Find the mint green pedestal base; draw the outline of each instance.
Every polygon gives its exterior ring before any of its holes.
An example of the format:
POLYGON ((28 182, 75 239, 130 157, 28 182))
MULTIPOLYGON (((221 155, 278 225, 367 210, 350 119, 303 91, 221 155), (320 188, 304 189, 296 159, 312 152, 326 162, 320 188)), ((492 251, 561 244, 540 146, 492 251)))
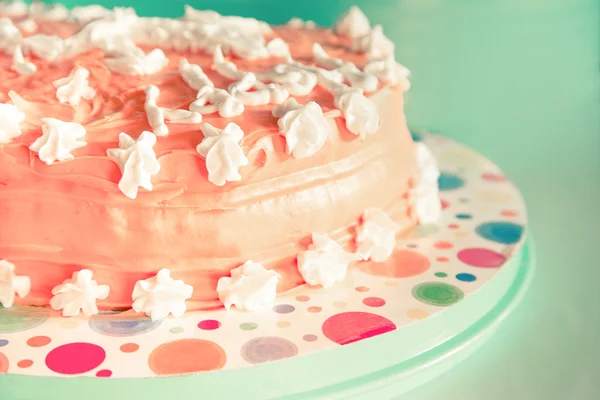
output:
POLYGON ((529 285, 535 266, 535 257, 532 242, 529 238, 525 245, 502 269, 491 282, 459 303, 436 315, 393 332, 346 346, 301 357, 245 368, 177 377, 136 379, 64 378, 34 377, 8 374, 0 376, 0 399, 5 400, 77 400, 165 399, 261 399, 284 398, 288 399, 389 398, 406 392, 433 379, 454 366, 477 349, 519 302, 529 285))

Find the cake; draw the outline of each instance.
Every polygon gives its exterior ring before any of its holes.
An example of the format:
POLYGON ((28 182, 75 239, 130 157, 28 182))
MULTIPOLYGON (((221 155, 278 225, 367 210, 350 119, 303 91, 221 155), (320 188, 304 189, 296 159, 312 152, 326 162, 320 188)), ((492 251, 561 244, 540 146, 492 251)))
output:
POLYGON ((187 7, 181 19, 141 18, 131 9, 94 6, 73 8, 14 2, 0 7, 0 260, 0 303, 5 307, 16 305, 49 306, 66 316, 95 314, 104 309, 133 309, 157 319, 191 310, 225 306, 249 311, 273 302, 275 295, 305 284, 328 287, 344 279, 348 268, 362 262, 384 262, 392 253, 397 240, 419 223, 434 223, 439 212, 436 162, 424 143, 414 143, 403 113, 403 92, 409 89, 408 70, 396 62, 394 44, 354 6, 328 30, 297 18, 282 26, 272 26, 254 19, 226 16, 187 7))

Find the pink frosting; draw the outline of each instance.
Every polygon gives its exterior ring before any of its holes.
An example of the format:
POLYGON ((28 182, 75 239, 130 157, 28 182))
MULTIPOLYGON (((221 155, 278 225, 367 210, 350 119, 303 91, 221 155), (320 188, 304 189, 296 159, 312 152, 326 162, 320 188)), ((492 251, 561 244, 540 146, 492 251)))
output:
MULTIPOLYGON (((313 232, 328 233, 352 250, 355 227, 366 207, 380 207, 407 230, 416 223, 407 202, 407 191, 418 174, 414 146, 404 118, 401 91, 384 87, 376 96, 382 121, 379 132, 364 141, 346 130, 343 119, 331 117, 331 132, 324 147, 311 157, 296 160, 285 153, 285 140, 277 131, 277 119, 271 115, 272 106, 247 107, 241 116, 225 120, 216 114, 204 116, 204 120, 219 128, 235 121, 246 133, 241 145, 250 162, 240 170, 243 180, 218 187, 208 181, 205 161, 194 150, 203 137, 198 125, 169 125, 170 135, 158 138, 155 150, 162 169, 153 179, 154 191, 141 190, 136 200, 129 199, 116 187, 121 175, 118 166, 106 157, 106 149, 118 147, 118 134, 123 131, 135 138, 144 130, 150 130, 144 110, 144 88, 151 83, 161 89, 158 106, 187 109, 197 93, 186 85, 177 71, 182 57, 201 66, 218 88, 232 83, 211 70, 212 56, 165 50, 170 64, 159 73, 144 77, 114 75, 103 65, 103 52, 94 50, 55 65, 33 57, 38 70, 34 76, 21 76, 10 69, 12 57, 0 54, 0 102, 12 102, 7 93, 12 90, 29 103, 11 98, 28 117, 22 125, 23 134, 6 145, 0 145, 0 258, 15 263, 19 274, 31 277, 32 291, 21 303, 48 305, 52 288, 82 268, 92 269, 97 282, 111 286, 110 296, 98 304, 105 307, 130 307, 134 282, 151 277, 162 268, 170 268, 172 276, 195 287, 191 307, 217 306, 216 280, 249 259, 276 270, 281 276, 278 291, 288 290, 303 283, 295 262, 298 252, 305 249, 313 232), (87 129, 87 145, 72 152, 72 160, 46 165, 28 148, 41 133, 40 117, 51 117, 80 123, 87 129), (90 86, 96 90, 96 97, 75 107, 58 103, 52 81, 65 77, 77 64, 90 70, 90 86)), ((363 65, 366 57, 349 52, 348 39, 335 36, 328 30, 301 30, 278 26, 273 33, 288 43, 295 60, 310 64, 312 43, 318 40, 331 55, 363 65)), ((76 24, 38 21, 39 32, 67 37, 79 28, 76 24)), ((301 104, 315 99, 326 113, 333 109, 333 96, 319 87, 308 96, 296 98, 301 104)), ((255 61, 234 60, 240 70, 265 70, 283 61, 273 58, 255 61)))

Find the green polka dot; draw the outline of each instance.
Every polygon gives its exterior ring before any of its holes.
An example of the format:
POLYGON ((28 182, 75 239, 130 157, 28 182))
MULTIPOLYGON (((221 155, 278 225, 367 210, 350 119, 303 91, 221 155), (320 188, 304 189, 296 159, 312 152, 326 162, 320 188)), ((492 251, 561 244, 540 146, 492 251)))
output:
POLYGON ((182 327, 174 327, 169 330, 169 331, 174 334, 182 333, 184 330, 184 328, 182 327))
POLYGON ((447 277, 447 273, 443 272, 437 272, 434 274, 436 277, 443 278, 447 277))
POLYGON ((19 307, 17 306, 9 309, 5 309, 0 306, 0 333, 10 333, 24 331, 38 326, 45 322, 48 318, 48 309, 31 307, 19 307))
POLYGON ((456 303, 461 300, 464 296, 463 292, 458 288, 449 284, 437 282, 427 282, 415 286, 412 291, 414 297, 423 303, 438 306, 449 306, 456 303))
POLYGON ((245 323, 240 324, 240 328, 243 330, 253 330, 257 328, 257 323, 247 322, 245 323))

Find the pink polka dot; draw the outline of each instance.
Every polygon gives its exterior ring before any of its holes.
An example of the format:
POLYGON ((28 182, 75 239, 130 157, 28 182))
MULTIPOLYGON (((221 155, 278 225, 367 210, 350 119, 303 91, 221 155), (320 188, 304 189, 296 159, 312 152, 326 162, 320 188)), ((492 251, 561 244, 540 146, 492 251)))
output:
POLYGON ((3 374, 7 372, 9 367, 9 361, 7 357, 2 353, 0 351, 0 374, 3 374))
POLYGON ((435 248, 440 249, 451 249, 453 246, 453 244, 449 242, 445 241, 439 241, 434 244, 434 245, 435 248))
POLYGON ((97 378, 98 377, 102 377, 106 378, 112 376, 112 372, 113 371, 109 370, 104 369, 106 370, 101 370, 96 373, 97 378))
POLYGON ((482 175, 482 179, 483 179, 490 182, 502 182, 506 181, 506 178, 503 176, 498 174, 490 173, 483 173, 482 175))
POLYGON ((323 323, 322 330, 325 336, 329 339, 341 345, 348 344, 395 330, 396 328, 395 324, 386 318, 375 314, 364 312, 345 312, 333 316, 329 318, 323 323))
POLYGON ((450 229, 458 229, 459 227, 459 225, 455 224, 449 224, 448 227, 450 229))
POLYGON ((381 298, 375 297, 368 297, 364 299, 363 300, 363 304, 370 307, 380 307, 386 304, 385 300, 381 298))
POLYGON ((506 258, 504 255, 488 249, 480 248, 469 248, 460 251, 457 255, 459 260, 466 264, 474 267, 489 268, 493 268, 501 266, 505 262, 506 258))
POLYGON ((77 342, 79 343, 72 343, 60 346, 52 350, 46 357, 45 361, 48 368, 56 373, 71 375, 85 373, 99 366, 105 360, 106 354, 103 348, 97 345, 89 343, 77 342))
POLYGON ((198 328, 202 329, 203 330, 213 330, 218 329, 221 325, 220 321, 214 320, 204 320, 198 323, 198 328))
POLYGON ((447 201, 443 199, 441 199, 441 204, 442 210, 447 209, 450 205, 451 204, 447 201))

